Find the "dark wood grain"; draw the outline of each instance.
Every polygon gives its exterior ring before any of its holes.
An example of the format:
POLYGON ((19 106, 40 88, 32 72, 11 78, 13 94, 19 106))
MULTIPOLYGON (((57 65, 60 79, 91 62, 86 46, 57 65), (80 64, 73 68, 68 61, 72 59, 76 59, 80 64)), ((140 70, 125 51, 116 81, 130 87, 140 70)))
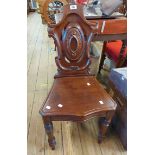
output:
POLYGON ((105 35, 110 34, 108 35, 121 34, 126 34, 127 30, 127 19, 124 17, 119 17, 121 18, 109 19, 97 19, 99 20, 95 19, 93 20, 89 19, 88 21, 90 21, 97 22, 98 24, 97 34, 100 35, 100 34, 104 35, 103 34, 105 35), (102 30, 102 26, 104 26, 103 28, 102 30))
POLYGON ((65 121, 83 121, 92 117, 99 115, 103 115, 103 112, 114 110, 116 108, 116 104, 115 103, 106 92, 103 87, 96 79, 94 76, 81 76, 79 77, 73 77, 55 78, 53 86, 45 103, 42 108, 41 113, 44 116, 51 116, 53 121, 54 120, 59 120, 61 116, 62 117, 61 119, 65 121), (51 109, 46 109, 47 105, 51 107, 51 109), (61 103, 62 107, 58 107, 61 103), (103 103, 102 105, 100 102, 101 100, 103 103))
POLYGON ((127 65, 127 53, 125 57, 123 56, 125 51, 125 49, 127 46, 127 40, 122 40, 122 45, 118 59, 118 61, 116 65, 117 68, 124 67, 122 66, 127 65))
POLYGON ((56 57, 56 63, 58 67, 58 73, 56 77, 68 76, 83 75, 89 75, 90 56, 89 52, 90 48, 90 44, 92 40, 93 34, 96 33, 97 28, 98 24, 94 22, 88 23, 85 19, 82 13, 83 11, 82 6, 75 10, 70 10, 70 5, 68 5, 64 7, 64 15, 62 21, 58 24, 50 24, 48 30, 49 37, 51 37, 54 39, 58 52, 58 57, 56 57), (77 45, 76 50, 73 50, 72 47, 74 43, 73 44, 72 39, 73 37, 76 41, 77 45))
MULTIPOLYGON (((57 65, 58 71, 55 76, 54 83, 49 94, 40 110, 40 114, 42 115, 44 122, 45 129, 48 136, 49 144, 53 150, 55 147, 55 139, 54 135, 51 121, 75 121, 80 122, 85 121, 93 117, 100 116, 104 117, 110 124, 112 116, 115 111, 117 105, 114 101, 110 96, 99 83, 94 76, 89 73, 90 57, 90 44, 92 40, 94 34, 97 33, 97 29, 98 25, 94 22, 89 22, 85 20, 83 13, 83 5, 77 5, 77 9, 70 9, 70 5, 66 5, 64 8, 64 13, 62 21, 58 24, 48 24, 48 35, 53 38, 56 44, 58 52, 58 55, 55 60, 57 65)), ((100 142, 102 136, 106 134, 107 129, 107 125, 103 125, 99 132, 99 136, 100 142), (105 132, 100 132, 103 130, 105 132)))
POLYGON ((44 126, 46 133, 48 136, 48 140, 49 144, 53 151, 55 148, 56 143, 55 138, 53 132, 53 123, 51 121, 50 117, 43 117, 44 126))

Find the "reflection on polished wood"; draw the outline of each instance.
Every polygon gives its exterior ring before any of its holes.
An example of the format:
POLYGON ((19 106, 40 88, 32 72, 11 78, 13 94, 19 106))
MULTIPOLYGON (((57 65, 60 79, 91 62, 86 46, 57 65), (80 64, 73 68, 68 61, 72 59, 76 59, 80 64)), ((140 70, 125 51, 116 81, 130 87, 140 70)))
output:
POLYGON ((50 92, 45 100, 43 105, 39 111, 43 119, 45 130, 48 136, 48 141, 50 146, 54 151, 56 144, 55 138, 53 130, 53 125, 52 121, 70 121, 83 122, 94 117, 100 116, 99 121, 98 143, 101 143, 106 135, 108 128, 109 127, 117 106, 115 102, 111 97, 104 89, 101 84, 97 81, 95 75, 93 75, 89 72, 90 68, 89 67, 91 63, 90 58, 90 46, 94 33, 96 33, 99 24, 92 22, 88 22, 86 21, 82 11, 83 9, 83 5, 76 5, 77 9, 71 9, 72 5, 67 5, 63 7, 64 13, 61 21, 57 24, 52 24, 48 25, 48 36, 53 38, 57 47, 58 51, 58 55, 55 59, 58 71, 54 78, 54 83, 52 87, 50 92))
POLYGON ((53 122, 55 137, 56 137, 57 143, 55 151, 51 150, 48 144, 47 137, 44 131, 44 127, 42 124, 42 120, 38 112, 40 107, 51 87, 53 83, 53 78, 56 71, 56 67, 54 59, 56 55, 56 51, 52 51, 51 48, 54 48, 54 42, 48 38, 47 33, 47 26, 41 24, 40 14, 35 13, 30 13, 28 16, 28 41, 27 39, 28 45, 28 49, 27 50, 28 54, 27 58, 28 74, 27 80, 28 84, 28 90, 27 94, 28 100, 28 109, 27 113, 28 117, 28 123, 27 127, 28 135, 28 141, 27 139, 28 145, 28 155, 74 155, 88 155, 92 154, 101 155, 105 155, 103 154, 110 155, 112 154, 117 155, 124 155, 128 154, 124 150, 120 142, 118 137, 113 133, 107 138, 101 143, 103 144, 98 145, 95 138, 98 133, 97 122, 96 118, 90 120, 84 123, 80 124, 65 121, 63 122, 53 122))

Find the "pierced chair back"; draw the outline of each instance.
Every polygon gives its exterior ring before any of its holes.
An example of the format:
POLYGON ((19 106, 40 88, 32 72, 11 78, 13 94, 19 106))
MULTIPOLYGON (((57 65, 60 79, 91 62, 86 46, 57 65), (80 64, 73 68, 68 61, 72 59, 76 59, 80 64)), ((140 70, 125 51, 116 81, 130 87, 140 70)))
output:
POLYGON ((95 33, 97 29, 97 23, 91 23, 87 21, 86 20, 83 14, 83 6, 81 5, 67 5, 63 7, 64 13, 61 21, 57 24, 52 25, 48 25, 48 35, 53 38, 56 44, 58 53, 58 56, 55 58, 58 69, 58 73, 54 76, 56 77, 73 76, 90 75, 89 70, 89 66, 91 62, 90 59, 90 44, 92 40, 92 38, 95 33))

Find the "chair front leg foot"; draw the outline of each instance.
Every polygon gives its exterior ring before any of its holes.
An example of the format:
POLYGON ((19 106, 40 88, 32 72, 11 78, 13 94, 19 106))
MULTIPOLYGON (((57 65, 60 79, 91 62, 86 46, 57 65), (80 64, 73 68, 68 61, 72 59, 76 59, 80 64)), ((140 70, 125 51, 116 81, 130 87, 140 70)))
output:
POLYGON ((50 139, 48 139, 49 146, 53 149, 51 150, 55 150, 56 141, 54 136, 50 139))
POLYGON ((53 149, 51 150, 55 150, 56 141, 54 136, 53 133, 53 124, 50 119, 49 117, 43 117, 44 125, 45 130, 47 135, 48 135, 48 140, 49 146, 53 149))
POLYGON ((102 143, 104 137, 106 137, 106 134, 109 126, 111 122, 111 120, 114 114, 114 112, 107 112, 106 117, 100 117, 98 123, 99 127, 98 142, 99 144, 102 143))

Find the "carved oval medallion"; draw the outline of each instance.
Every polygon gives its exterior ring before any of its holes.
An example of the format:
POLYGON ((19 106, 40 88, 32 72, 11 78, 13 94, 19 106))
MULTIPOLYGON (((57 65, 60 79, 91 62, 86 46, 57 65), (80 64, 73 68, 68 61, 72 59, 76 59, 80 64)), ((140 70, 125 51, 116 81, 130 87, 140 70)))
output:
POLYGON ((70 60, 75 61, 79 60, 83 53, 83 48, 84 38, 83 33, 79 25, 71 24, 69 25, 68 25, 63 36, 63 41, 64 47, 68 47, 65 49, 65 48, 63 49, 65 52, 66 57, 70 60))
POLYGON ((78 45, 77 41, 78 42, 76 38, 77 37, 73 35, 73 36, 70 40, 70 47, 72 51, 72 52, 76 52, 76 50, 78 45))

